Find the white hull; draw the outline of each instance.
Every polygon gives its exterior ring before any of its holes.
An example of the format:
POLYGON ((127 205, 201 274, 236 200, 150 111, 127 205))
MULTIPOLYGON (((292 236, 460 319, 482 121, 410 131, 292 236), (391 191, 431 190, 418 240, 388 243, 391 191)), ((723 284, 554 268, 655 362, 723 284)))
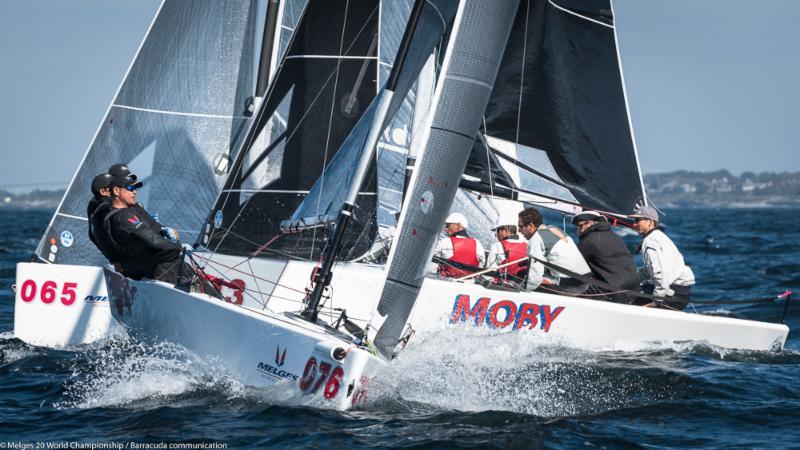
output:
MULTIPOLYGON (((640 307, 540 293, 520 293, 489 290, 473 283, 459 283, 446 280, 426 279, 410 322, 417 334, 444 329, 449 326, 469 324, 499 332, 508 331, 533 333, 557 343, 590 350, 633 349, 656 343, 699 341, 725 348, 763 351, 781 348, 789 332, 785 325, 640 307)), ((18 267, 15 318, 15 336, 35 345, 61 346, 90 341, 106 335, 113 329, 112 318, 105 301, 85 302, 80 309, 74 304, 69 309, 57 301, 47 305, 38 302, 23 302, 20 298, 20 286, 25 279, 56 280, 61 287, 65 281, 80 281, 78 298, 106 298, 104 283, 96 281, 103 271, 96 267, 52 265, 20 263, 18 267)), ((242 297, 242 305, 254 310, 278 313, 300 311, 304 297, 303 288, 308 285, 313 263, 256 259, 232 269, 242 258, 215 254, 206 269, 210 273, 241 280, 247 290, 242 297), (246 274, 252 269, 260 280, 246 274)), ((362 326, 369 320, 373 303, 380 293, 384 276, 383 268, 358 264, 340 264, 334 268, 333 297, 323 308, 321 316, 333 321, 339 314, 330 308, 344 308, 351 319, 362 326)), ((226 289, 223 293, 235 302, 236 294, 226 289)))
POLYGON ((34 263, 17 263, 14 320, 14 336, 31 345, 59 348, 88 343, 108 336, 120 328, 111 315, 108 305, 108 296, 102 268, 87 266, 57 265, 34 263))
MULTIPOLYGON (((491 290, 470 282, 464 283, 440 279, 425 279, 409 323, 418 335, 452 326, 472 325, 500 332, 508 331, 533 333, 556 343, 589 350, 620 350, 642 348, 656 343, 663 344, 690 341, 702 342, 724 348, 763 351, 782 349, 789 331, 786 325, 621 304, 535 292, 511 292, 491 290)), ((374 301, 380 294, 385 274, 380 267, 355 264, 340 264, 334 268, 333 296, 323 309, 336 308, 346 309, 348 316, 363 327, 369 319, 374 301)), ((304 295, 286 287, 300 288, 307 285, 314 264, 292 261, 284 268, 284 262, 253 259, 250 263, 259 277, 278 280, 277 285, 269 284, 271 297, 245 296, 245 301, 257 305, 266 300, 268 309, 275 312, 299 310, 304 295), (269 273, 280 273, 280 278, 269 278, 269 273)), ((231 268, 242 259, 216 254, 212 259, 231 268)), ((244 281, 249 290, 257 280, 238 272, 235 276, 244 281)), ((207 267, 221 269, 216 273, 232 277, 232 273, 212 263, 207 267)), ((263 289, 265 283, 261 280, 258 289, 263 289)), ((332 311, 332 318, 339 314, 332 311)))
POLYGON ((291 396, 303 403, 343 410, 366 400, 366 388, 370 378, 384 365, 384 361, 353 345, 341 335, 289 315, 254 311, 246 307, 232 304, 201 294, 184 293, 164 283, 152 281, 132 281, 113 271, 106 269, 105 274, 109 288, 112 315, 127 328, 129 333, 140 338, 175 342, 200 355, 215 358, 223 364, 232 377, 246 385, 259 387, 283 384, 291 396), (335 348, 345 350, 346 355, 339 361, 333 356, 335 348))

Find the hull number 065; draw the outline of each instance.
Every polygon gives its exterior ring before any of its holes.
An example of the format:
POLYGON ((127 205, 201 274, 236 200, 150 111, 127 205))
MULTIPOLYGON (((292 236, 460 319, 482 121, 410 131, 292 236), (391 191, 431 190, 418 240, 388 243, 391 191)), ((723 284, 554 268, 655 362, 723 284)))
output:
POLYGON ((48 304, 53 303, 58 296, 61 303, 66 306, 72 305, 76 299, 76 293, 77 283, 73 282, 64 282, 60 290, 58 284, 54 281, 44 281, 39 287, 35 280, 25 280, 22 284, 20 290, 20 298, 25 302, 31 302, 38 297, 43 303, 48 304))

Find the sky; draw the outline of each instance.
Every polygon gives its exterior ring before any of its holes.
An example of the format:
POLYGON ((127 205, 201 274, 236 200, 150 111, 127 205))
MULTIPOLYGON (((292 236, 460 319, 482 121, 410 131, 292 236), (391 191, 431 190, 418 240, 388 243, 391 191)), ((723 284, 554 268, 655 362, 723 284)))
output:
MULTIPOLYGON (((631 115, 643 173, 655 173, 682 169, 704 171, 727 169, 736 174, 746 171, 800 171, 797 106, 800 102, 800 54, 795 47, 800 40, 800 0, 614 0, 618 38, 631 115)), ((0 176, 0 187, 20 184, 67 183, 76 171, 161 1, 155 0, 0 0, 0 149, 5 169, 0 176)))

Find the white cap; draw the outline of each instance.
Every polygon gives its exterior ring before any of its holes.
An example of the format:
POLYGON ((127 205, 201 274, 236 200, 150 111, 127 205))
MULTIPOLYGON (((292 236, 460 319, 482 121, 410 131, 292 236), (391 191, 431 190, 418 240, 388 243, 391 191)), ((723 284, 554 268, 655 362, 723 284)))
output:
POLYGON ((510 226, 518 226, 518 215, 514 214, 502 214, 495 220, 494 225, 492 229, 494 231, 501 227, 510 226))
POLYGON ((466 229, 468 226, 468 222, 466 218, 463 214, 455 212, 448 215, 445 220, 445 224, 452 224, 457 223, 466 229))

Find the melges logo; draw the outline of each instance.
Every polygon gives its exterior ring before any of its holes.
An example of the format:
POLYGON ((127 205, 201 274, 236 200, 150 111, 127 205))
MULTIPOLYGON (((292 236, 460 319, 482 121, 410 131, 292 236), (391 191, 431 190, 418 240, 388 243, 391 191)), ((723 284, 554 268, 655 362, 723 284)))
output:
POLYGON ((502 300, 492 303, 491 298, 481 297, 472 305, 469 295, 461 294, 456 296, 452 313, 450 319, 451 324, 466 322, 473 318, 475 327, 486 325, 491 328, 498 329, 509 327, 513 330, 527 329, 532 330, 538 326, 545 332, 549 332, 551 326, 558 316, 564 311, 565 307, 560 306, 553 309, 550 305, 543 305, 528 303, 518 304, 510 300, 502 300))
POLYGON ((108 300, 108 296, 101 296, 87 295, 84 299, 85 302, 103 302, 108 300))
POLYGON ((277 345, 276 351, 275 362, 278 367, 280 367, 284 365, 286 354, 286 349, 285 347, 282 354, 281 354, 279 345, 278 347, 277 345))
POLYGON ((299 380, 299 376, 290 372, 280 369, 284 365, 286 356, 286 348, 281 352, 280 346, 277 346, 274 362, 275 366, 264 362, 259 362, 257 366, 257 370, 262 373, 262 374, 275 379, 299 380))

